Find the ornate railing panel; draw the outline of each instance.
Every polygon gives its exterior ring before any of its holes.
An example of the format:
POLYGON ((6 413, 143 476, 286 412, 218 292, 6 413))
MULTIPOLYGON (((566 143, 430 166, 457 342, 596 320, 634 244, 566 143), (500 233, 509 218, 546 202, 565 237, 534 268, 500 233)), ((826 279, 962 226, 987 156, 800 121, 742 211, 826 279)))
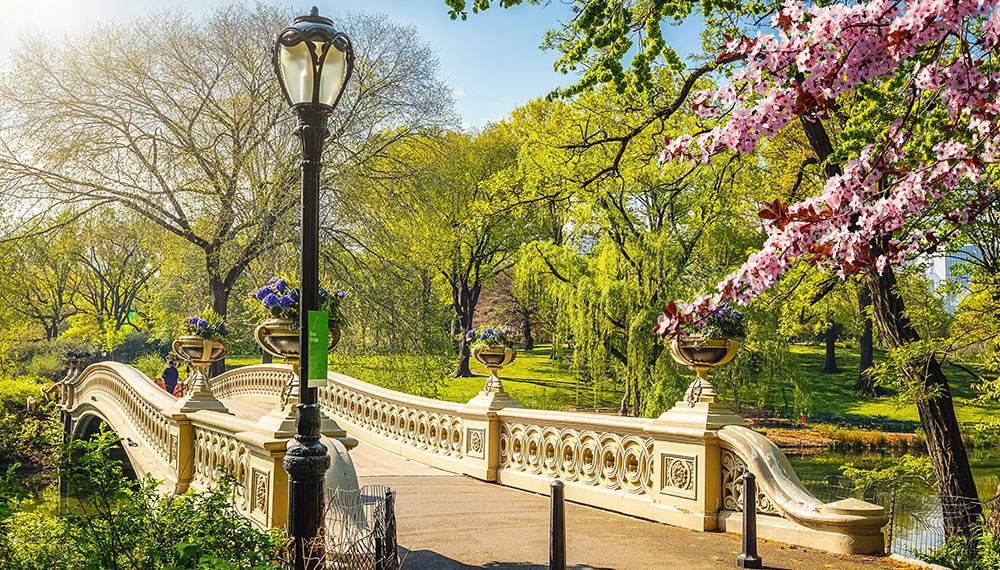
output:
POLYGON ((211 387, 215 396, 220 399, 237 398, 249 399, 257 397, 269 399, 276 399, 280 397, 283 388, 291 373, 290 367, 282 364, 273 364, 269 365, 257 365, 240 368, 227 372, 211 380, 211 387))
POLYGON ((462 418, 456 413, 446 413, 423 409, 417 403, 382 398, 370 391, 365 392, 352 385, 337 384, 319 389, 319 402, 326 411, 338 418, 342 418, 372 433, 393 439, 413 448, 442 456, 460 458, 463 454, 462 442, 463 432, 462 418))
MULTIPOLYGON (((638 495, 652 493, 654 489, 653 476, 653 438, 634 435, 624 435, 587 429, 559 428, 545 425, 503 422, 500 427, 500 466, 503 470, 519 471, 612 490, 619 490, 638 495)), ((689 478, 682 484, 686 487, 694 482, 689 478)))

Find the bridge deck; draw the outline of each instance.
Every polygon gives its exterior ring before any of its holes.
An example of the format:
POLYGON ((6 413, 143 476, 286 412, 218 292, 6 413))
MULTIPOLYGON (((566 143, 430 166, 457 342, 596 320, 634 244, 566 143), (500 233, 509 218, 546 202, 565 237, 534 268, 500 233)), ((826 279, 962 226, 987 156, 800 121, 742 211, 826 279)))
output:
MULTIPOLYGON (((363 442, 351 452, 361 484, 382 484, 397 490, 397 523, 401 557, 405 557, 402 570, 547 570, 549 498, 426 467, 363 442)), ((721 533, 700 533, 581 506, 567 504, 567 563, 573 570, 650 570, 672 568, 684 570, 733 569, 741 547, 740 536, 721 533)), ((811 549, 761 542, 759 548, 765 567, 792 570, 864 570, 897 568, 901 565, 889 560, 864 556, 837 555, 811 549)))

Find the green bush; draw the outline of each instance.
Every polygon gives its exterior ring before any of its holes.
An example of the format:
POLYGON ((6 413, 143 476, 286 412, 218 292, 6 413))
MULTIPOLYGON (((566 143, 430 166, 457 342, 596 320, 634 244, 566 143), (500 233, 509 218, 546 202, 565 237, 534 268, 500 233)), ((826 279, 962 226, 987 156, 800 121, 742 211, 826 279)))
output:
POLYGON ((231 507, 232 480, 225 480, 215 489, 202 493, 189 492, 180 496, 162 494, 156 481, 148 478, 137 483, 126 478, 119 462, 111 459, 111 453, 120 443, 112 433, 104 432, 91 441, 75 441, 65 446, 58 461, 60 477, 78 503, 72 509, 53 515, 23 512, 19 506, 24 497, 12 489, 10 480, 0 479, 0 557, 6 570, 80 569, 178 570, 182 568, 260 570, 274 568, 282 542, 277 531, 260 531, 231 507))
POLYGON ((928 553, 921 553, 917 556, 926 562, 939 565, 956 570, 995 570, 1000 568, 1000 537, 991 533, 988 529, 985 519, 981 517, 979 523, 972 531, 971 536, 953 535, 948 538, 943 546, 928 553))
POLYGON ((147 353, 142 355, 132 362, 131 365, 139 370, 149 378, 155 380, 160 377, 166 366, 166 360, 156 353, 147 353))
POLYGON ((40 466, 45 466, 51 463, 54 442, 58 440, 59 429, 53 402, 44 398, 42 390, 46 383, 43 379, 24 377, 14 379, 0 377, 0 466, 18 462, 40 466), (29 396, 35 400, 33 408, 29 410, 27 403, 29 396))

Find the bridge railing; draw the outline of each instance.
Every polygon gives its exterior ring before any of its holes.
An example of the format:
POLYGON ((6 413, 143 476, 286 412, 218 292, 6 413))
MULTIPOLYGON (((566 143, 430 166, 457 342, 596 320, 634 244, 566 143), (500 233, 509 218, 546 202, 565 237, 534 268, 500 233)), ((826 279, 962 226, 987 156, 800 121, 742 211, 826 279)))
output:
MULTIPOLYGON (((260 430, 253 422, 227 414, 210 411, 179 412, 178 399, 166 392, 138 370, 112 361, 90 365, 63 385, 62 409, 66 415, 66 427, 72 436, 80 437, 103 421, 125 440, 125 450, 138 476, 150 475, 163 482, 170 491, 179 493, 189 488, 205 490, 217 484, 225 476, 232 476, 235 482, 233 502, 238 510, 262 527, 281 526, 287 522, 287 477, 282 462, 288 440, 260 430)), ((288 374, 286 367, 270 370, 256 371, 245 379, 257 383, 258 396, 267 396, 269 387, 279 375, 283 383, 288 374)), ((243 391, 240 396, 249 397, 254 393, 243 391)))
MULTIPOLYGON (((567 500, 692 529, 738 531, 741 518, 739 477, 747 468, 758 477, 758 534, 763 538, 846 553, 882 552, 884 540, 880 529, 887 521, 883 508, 866 503, 846 501, 824 504, 813 497, 801 484, 782 452, 770 441, 743 425, 740 419, 719 403, 701 403, 689 409, 684 402, 657 420, 525 409, 510 400, 482 394, 467 404, 437 401, 388 390, 336 373, 329 374, 330 384, 318 391, 322 409, 355 438, 428 465, 533 492, 547 493, 552 479, 564 480, 567 500)), ((215 388, 221 397, 278 398, 278 379, 287 378, 288 368, 281 365, 259 365, 234 370, 219 378, 215 388)))

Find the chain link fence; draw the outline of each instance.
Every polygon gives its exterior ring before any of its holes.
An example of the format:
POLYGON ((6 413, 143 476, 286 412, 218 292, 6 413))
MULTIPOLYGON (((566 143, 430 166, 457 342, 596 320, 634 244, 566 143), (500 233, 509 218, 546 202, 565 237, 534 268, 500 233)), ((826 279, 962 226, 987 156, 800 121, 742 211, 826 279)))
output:
POLYGON ((964 519, 976 522, 980 515, 986 515, 999 504, 997 498, 986 499, 959 497, 941 497, 935 493, 921 493, 915 490, 890 490, 872 489, 865 491, 856 489, 848 478, 832 475, 821 481, 802 481, 807 489, 822 502, 826 503, 848 498, 855 498, 883 506, 889 515, 889 521, 886 527, 886 552, 898 554, 911 558, 920 558, 919 554, 925 554, 942 547, 946 541, 945 512, 956 519, 964 519))

